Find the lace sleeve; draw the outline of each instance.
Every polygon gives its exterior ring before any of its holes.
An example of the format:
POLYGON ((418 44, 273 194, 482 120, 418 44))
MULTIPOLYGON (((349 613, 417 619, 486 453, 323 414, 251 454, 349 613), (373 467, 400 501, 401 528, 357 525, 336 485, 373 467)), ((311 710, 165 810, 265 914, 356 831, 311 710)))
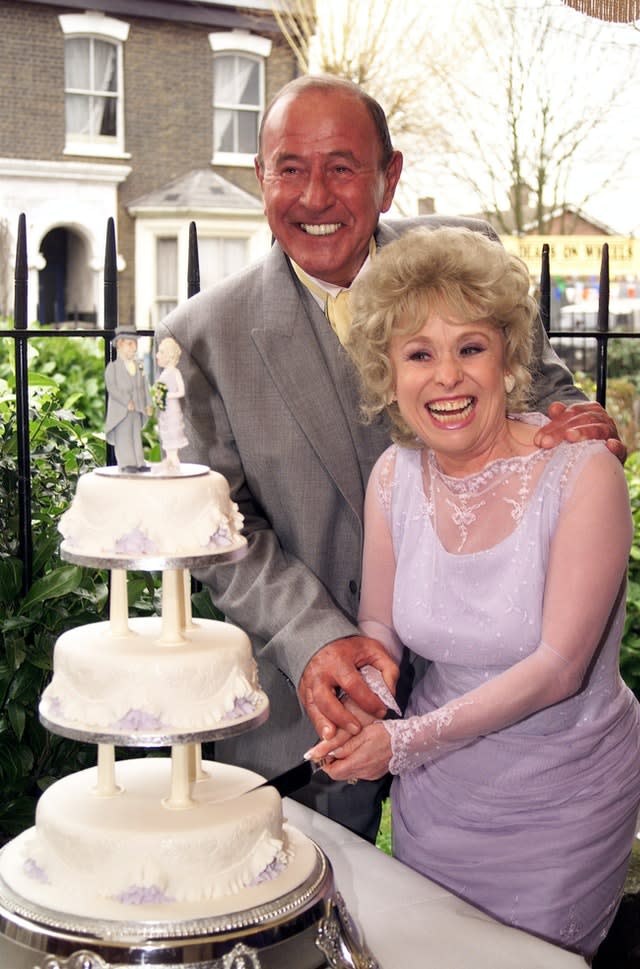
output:
POLYGON ((393 593, 396 563, 389 520, 395 462, 395 448, 390 448, 383 454, 374 467, 368 483, 365 501, 365 531, 361 596, 357 623, 362 633, 381 642, 393 658, 399 663, 403 649, 403 645, 394 630, 392 619, 393 593))
POLYGON ((533 653, 475 689, 427 715, 383 723, 390 736, 392 750, 391 773, 404 773, 468 744, 477 738, 502 729, 574 694, 580 687, 624 582, 633 528, 625 479, 621 464, 608 452, 599 449, 588 460, 563 504, 552 541, 545 588, 542 626, 543 640, 533 653))

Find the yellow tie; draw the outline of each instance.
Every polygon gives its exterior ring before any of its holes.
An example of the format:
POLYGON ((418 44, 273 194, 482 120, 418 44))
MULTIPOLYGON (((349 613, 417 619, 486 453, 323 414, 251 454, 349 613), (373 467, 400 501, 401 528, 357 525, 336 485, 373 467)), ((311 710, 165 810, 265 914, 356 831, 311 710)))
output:
POLYGON ((348 290, 341 290, 336 297, 330 296, 327 291, 317 283, 291 259, 291 264, 296 275, 303 285, 318 299, 322 301, 324 311, 341 343, 343 343, 350 327, 350 316, 345 305, 348 300, 348 290))
MULTIPOLYGON (((341 344, 345 344, 351 326, 352 318, 349 302, 349 289, 344 289, 339 291, 335 297, 331 295, 310 277, 291 259, 291 264, 295 273, 304 286, 319 299, 323 301, 324 311, 341 344)), ((376 251, 376 244, 373 236, 369 243, 369 257, 373 258, 376 251)))
POLYGON ((352 320, 349 297, 350 295, 349 290, 343 289, 338 292, 336 296, 328 295, 326 303, 326 314, 340 342, 344 345, 348 336, 350 329, 352 320))

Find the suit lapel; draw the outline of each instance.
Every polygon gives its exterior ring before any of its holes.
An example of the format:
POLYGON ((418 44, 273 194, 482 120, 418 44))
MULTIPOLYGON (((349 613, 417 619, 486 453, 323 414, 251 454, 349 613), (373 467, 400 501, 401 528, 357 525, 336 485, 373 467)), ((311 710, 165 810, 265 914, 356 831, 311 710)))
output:
POLYGON ((308 307, 303 303, 287 261, 278 246, 274 245, 264 265, 262 304, 264 308, 263 326, 252 330, 252 337, 267 369, 294 419, 298 423, 321 462, 359 518, 362 514, 363 484, 350 430, 334 384, 315 336, 309 340, 309 329, 313 329, 308 313, 315 312, 316 306, 310 298, 308 307))

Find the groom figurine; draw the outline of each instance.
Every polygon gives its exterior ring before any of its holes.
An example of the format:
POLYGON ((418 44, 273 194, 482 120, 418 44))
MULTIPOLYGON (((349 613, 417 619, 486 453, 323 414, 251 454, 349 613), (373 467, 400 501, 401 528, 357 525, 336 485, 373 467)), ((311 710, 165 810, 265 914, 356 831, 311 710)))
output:
POLYGON ((138 334, 134 328, 118 327, 111 342, 116 349, 117 357, 105 368, 105 382, 108 395, 108 401, 105 428, 107 442, 114 446, 118 466, 120 470, 130 473, 147 471, 142 445, 142 430, 152 412, 150 390, 144 371, 136 357, 138 334))

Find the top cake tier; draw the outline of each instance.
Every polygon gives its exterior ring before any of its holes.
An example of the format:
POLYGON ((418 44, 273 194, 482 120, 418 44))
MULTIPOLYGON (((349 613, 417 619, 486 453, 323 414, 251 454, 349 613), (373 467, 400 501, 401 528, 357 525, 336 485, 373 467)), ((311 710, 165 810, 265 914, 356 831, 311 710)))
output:
POLYGON ((159 466, 146 473, 126 474, 114 467, 101 468, 80 477, 71 506, 60 519, 59 527, 64 539, 60 550, 65 559, 80 564, 119 568, 155 569, 180 567, 189 568, 216 560, 232 560, 244 555, 247 540, 241 535, 243 518, 230 496, 227 482, 223 476, 202 465, 184 464, 177 473, 165 474, 159 466))

